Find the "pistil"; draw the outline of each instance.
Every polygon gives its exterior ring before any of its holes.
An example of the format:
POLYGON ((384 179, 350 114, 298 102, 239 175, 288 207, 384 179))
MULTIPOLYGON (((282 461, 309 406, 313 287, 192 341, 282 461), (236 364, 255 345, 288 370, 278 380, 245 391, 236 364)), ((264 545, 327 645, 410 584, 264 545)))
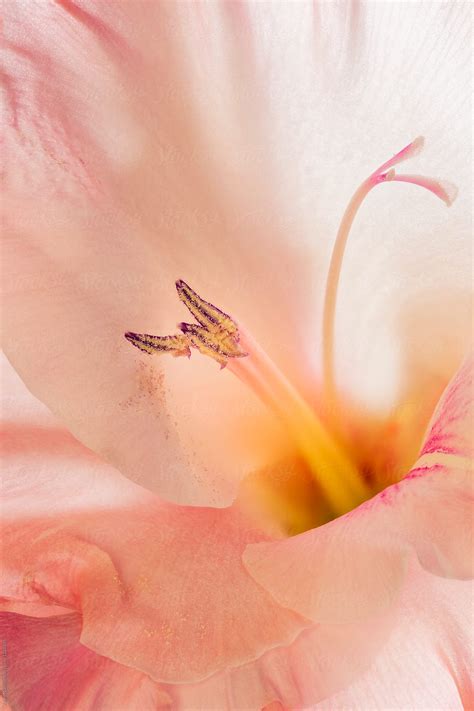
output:
POLYGON ((337 420, 338 404, 334 373, 334 328, 337 296, 342 264, 349 234, 356 216, 363 202, 369 193, 375 186, 387 182, 405 182, 420 186, 430 191, 450 206, 456 197, 457 192, 454 186, 446 182, 419 175, 400 175, 395 172, 394 166, 418 154, 422 150, 424 143, 423 137, 419 137, 374 171, 359 187, 353 195, 343 215, 337 234, 332 253, 327 279, 323 312, 323 325, 322 329, 323 347, 323 379, 326 408, 333 420, 337 420))

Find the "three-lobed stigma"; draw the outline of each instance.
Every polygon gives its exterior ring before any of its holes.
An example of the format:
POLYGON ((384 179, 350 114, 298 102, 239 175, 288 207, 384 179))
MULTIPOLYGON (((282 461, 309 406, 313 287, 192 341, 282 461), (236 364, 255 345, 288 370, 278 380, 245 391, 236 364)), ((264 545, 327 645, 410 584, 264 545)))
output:
POLYGON ((176 287, 179 297, 198 323, 179 323, 181 333, 165 336, 158 336, 128 332, 124 334, 126 339, 136 347, 149 354, 168 352, 175 357, 184 356, 190 357, 192 347, 217 361, 223 369, 227 363, 229 358, 244 357, 248 354, 243 352, 239 345, 239 331, 237 323, 227 314, 212 304, 202 299, 184 280, 177 280, 176 287))

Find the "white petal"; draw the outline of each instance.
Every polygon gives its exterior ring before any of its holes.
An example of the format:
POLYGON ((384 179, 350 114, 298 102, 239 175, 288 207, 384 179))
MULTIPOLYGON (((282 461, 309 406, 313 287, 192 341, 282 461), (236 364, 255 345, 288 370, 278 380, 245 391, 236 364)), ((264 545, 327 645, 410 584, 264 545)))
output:
POLYGON ((266 447, 242 437, 241 429, 266 420, 258 403, 208 363, 140 359, 121 338, 126 329, 167 335, 179 319, 172 285, 176 277, 186 278, 206 297, 244 321, 296 381, 306 386, 319 370, 320 313, 326 267, 339 216, 354 186, 379 162, 421 132, 431 148, 415 163, 459 183, 462 196, 449 212, 408 185, 392 186, 372 197, 354 231, 344 270, 338 316, 338 369, 344 386, 389 405, 421 370, 445 376, 463 345, 466 327, 468 192, 467 22, 469 7, 463 4, 289 4, 97 3, 63 0, 59 3, 8 3, 4 60, 8 113, 6 192, 5 342, 8 355, 27 385, 89 446, 110 459, 123 473, 172 500, 226 504, 232 498, 238 480, 268 457, 266 447), (443 337, 443 350, 426 347, 443 337))

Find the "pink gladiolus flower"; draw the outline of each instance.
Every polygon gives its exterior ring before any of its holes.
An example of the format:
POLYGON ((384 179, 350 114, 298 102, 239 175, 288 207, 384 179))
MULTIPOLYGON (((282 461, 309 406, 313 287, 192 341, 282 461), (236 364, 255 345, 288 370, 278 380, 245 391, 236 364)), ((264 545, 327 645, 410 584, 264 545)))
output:
POLYGON ((6 4, 2 73, 6 102, 4 234, 4 469, 0 590, 3 702, 12 709, 264 709, 469 708, 473 698, 470 682, 472 542, 472 356, 468 356, 470 323, 469 110, 466 100, 467 4, 331 3, 298 4, 93 2, 86 0, 6 4))

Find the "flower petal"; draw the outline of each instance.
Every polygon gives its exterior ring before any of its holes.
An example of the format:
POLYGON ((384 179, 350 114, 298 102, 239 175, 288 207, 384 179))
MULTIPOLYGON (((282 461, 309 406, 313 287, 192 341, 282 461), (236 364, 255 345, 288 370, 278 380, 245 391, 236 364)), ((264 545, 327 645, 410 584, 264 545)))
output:
POLYGON ((262 538, 232 510, 189 509, 150 504, 89 514, 19 522, 4 528, 2 535, 5 547, 2 594, 8 600, 59 605, 81 611, 83 616, 81 643, 98 653, 145 672, 157 681, 186 682, 199 680, 226 666, 248 662, 274 646, 291 641, 308 623, 290 611, 280 608, 246 571, 241 562, 241 556, 246 544, 262 538))
POLYGON ((200 684, 168 689, 179 709, 200 708, 222 711, 237 709, 260 709, 274 703, 269 710, 321 708, 337 711, 347 709, 427 708, 468 708, 473 691, 469 673, 472 661, 471 602, 472 584, 438 580, 415 566, 409 573, 400 602, 390 614, 354 625, 317 625, 301 634, 291 646, 270 651, 254 664, 228 670, 200 684), (351 680, 358 679, 346 690, 351 680))
POLYGON ((407 477, 348 514, 323 526, 286 540, 249 546, 243 555, 247 568, 280 604, 316 621, 351 621, 378 612, 392 603, 403 581, 406 564, 412 549, 416 551, 420 561, 427 569, 441 575, 463 578, 472 576, 472 476, 468 460, 463 457, 466 451, 466 429, 472 418, 472 359, 468 358, 452 381, 441 401, 419 461, 407 477), (444 451, 446 440, 450 442, 449 462, 444 451), (441 450, 432 452, 436 440, 441 450))
MULTIPOLYGON (((48 427, 39 427, 34 417, 30 423, 7 428, 2 506, 2 570, 0 576, 0 604, 3 609, 36 616, 49 616, 72 610, 83 613, 81 643, 98 653, 166 681, 196 681, 228 665, 246 663, 276 645, 292 641, 309 623, 290 611, 280 608, 247 572, 240 559, 247 543, 266 539, 238 510, 183 507, 167 504, 121 476, 76 441, 51 418, 48 427)), ((12 391, 21 389, 21 384, 12 379, 12 391)))
MULTIPOLYGON (((419 134, 425 135, 425 150, 411 162, 408 171, 450 180, 459 187, 459 197, 449 210, 424 191, 402 183, 382 186, 375 190, 359 214, 351 232, 339 286, 336 322, 336 372, 341 391, 352 394, 359 404, 387 414, 404 402, 419 407, 420 397, 437 400, 457 364, 470 345, 472 314, 471 238, 472 203, 472 172, 465 146, 470 144, 471 110, 467 101, 472 51, 466 4, 384 3, 360 3, 356 31, 348 24, 345 44, 328 35, 334 52, 340 54, 329 70, 323 62, 320 72, 328 72, 326 101, 313 109, 314 120, 282 148, 299 180, 294 192, 312 190, 313 199, 299 197, 308 220, 324 220, 329 251, 344 209, 356 187, 379 164, 419 134), (353 49, 351 58, 341 47, 353 49)), ((305 84, 299 83, 299 93, 311 96, 311 67, 305 84)), ((322 349, 318 331, 314 337, 316 359, 322 349)), ((293 69, 289 59, 284 69, 287 84, 293 69)), ((329 23, 331 13, 322 2, 320 11, 329 23)))
MULTIPOLYGON (((5 61, 12 111, 8 145, 8 234, 4 257, 9 265, 6 299, 11 308, 4 327, 7 353, 29 387, 57 413, 83 442, 110 460, 126 475, 171 500, 185 503, 226 505, 232 500, 238 480, 262 461, 262 451, 243 442, 241 427, 267 417, 258 401, 212 364, 194 356, 191 363, 164 357, 152 360, 134 352, 122 335, 130 329, 160 334, 172 332, 183 313, 174 293, 174 279, 184 276, 206 296, 242 317, 255 312, 255 299, 265 301, 268 291, 260 282, 260 294, 245 287, 260 281, 262 270, 292 264, 292 274, 299 274, 303 256, 292 252, 274 216, 278 212, 265 181, 265 161, 261 178, 248 157, 260 150, 262 134, 242 131, 242 115, 249 106, 228 93, 231 86, 246 85, 229 53, 239 42, 239 29, 228 26, 225 5, 212 7, 149 5, 145 14, 137 3, 96 4, 67 2, 37 4, 27 14, 21 2, 9 4, 6 25, 7 48, 5 61), (211 124, 202 106, 213 112, 211 124), (35 204, 33 220, 27 206, 35 204)), ((277 343, 276 325, 283 318, 290 323, 291 309, 286 278, 274 286, 274 300, 278 307, 268 331, 277 343)))
POLYGON ((0 375, 2 386, 3 403, 0 426, 3 470, 2 475, 2 519, 9 520, 22 519, 26 517, 51 516, 79 510, 101 510, 141 502, 145 491, 129 482, 110 466, 105 463, 73 437, 42 403, 32 396, 2 354, 0 358, 0 375))
MULTIPOLYGON (((429 433, 422 449, 421 455, 438 454, 452 455, 461 458, 472 458, 474 451, 474 445, 472 437, 473 427, 473 384, 474 354, 471 353, 465 360, 462 366, 443 395, 436 409, 429 427, 429 433)), ((443 462, 443 456, 437 458, 439 462, 443 462)))
POLYGON ((400 624, 395 627, 391 638, 370 669, 348 689, 316 705, 313 711, 339 711, 350 709, 354 711, 363 711, 368 708, 379 709, 440 709, 461 710, 471 708, 474 700, 474 689, 472 683, 472 583, 431 579, 426 575, 426 582, 409 590, 404 599, 400 624))
POLYGON ((402 483, 388 490, 388 494, 401 510, 408 537, 414 547, 421 562, 430 572, 449 577, 469 578, 474 576, 474 562, 472 556, 472 523, 474 496, 473 483, 473 440, 474 400, 473 381, 474 359, 471 353, 466 359, 446 390, 435 412, 418 461, 402 483), (433 511, 437 517, 433 521, 433 511))
POLYGON ((285 709, 297 709, 330 695, 345 687, 366 670, 388 635, 389 630, 396 620, 394 614, 356 624, 340 625, 315 625, 302 633, 291 645, 278 647, 268 652, 253 663, 226 670, 197 685, 182 685, 166 688, 178 709, 202 709, 220 711, 240 709, 256 711, 276 700, 282 703, 285 709))
MULTIPOLYGON (((145 358, 132 352, 121 336, 127 330, 169 334, 179 316, 172 290, 174 278, 186 278, 205 296, 247 323, 279 363, 302 385, 316 369, 322 291, 312 285, 322 283, 333 235, 346 197, 366 171, 421 130, 434 147, 430 163, 464 186, 470 168, 465 149, 470 112, 466 101, 463 38, 468 10, 464 4, 422 5, 303 3, 285 5, 156 3, 97 3, 86 0, 34 3, 10 2, 5 9, 4 77, 9 113, 6 149, 5 338, 8 355, 32 391, 63 419, 74 434, 134 480, 172 500, 184 503, 229 504, 240 478, 263 462, 266 454, 241 433, 242 422, 266 420, 261 406, 208 362, 145 358)), ((410 348, 411 326, 400 347, 399 319, 410 317, 423 298, 435 300, 423 337, 428 344, 440 321, 439 299, 443 298, 443 334, 457 356, 467 318, 453 319, 468 287, 464 238, 469 231, 465 203, 457 202, 448 217, 409 196, 396 231, 386 199, 380 196, 376 227, 362 222, 357 249, 365 258, 363 281, 359 259, 350 261, 341 298, 340 362, 346 365, 356 342, 363 366, 343 369, 359 376, 359 387, 368 392, 367 373, 373 377, 371 392, 387 392, 386 359, 378 356, 395 341, 402 354, 410 348), (426 255, 426 235, 436 267, 425 274, 420 294, 419 253, 426 255), (385 287, 368 313, 366 289, 353 292, 354 283, 371 284, 370 303, 383 276, 385 287), (401 250, 398 233, 406 232, 410 250, 401 250), (370 343, 378 362, 365 358, 365 343, 370 343), (446 237, 447 224, 456 236, 456 251, 446 237), (406 317, 399 293, 411 305, 406 317), (391 324, 387 337, 380 323, 391 324)), ((410 186, 397 185, 401 201, 410 186)), ((432 348, 422 364, 437 359, 432 348)))
POLYGON ((69 709, 116 711, 125 708, 140 711, 152 711, 169 708, 170 697, 145 675, 92 652, 79 643, 81 624, 80 615, 71 614, 45 619, 38 619, 10 613, 0 613, 0 627, 3 644, 3 660, 5 664, 4 685, 4 694, 14 709, 34 709, 38 711, 61 711, 69 709))
MULTIPOLYGON (((20 614, 6 616, 10 631, 27 630, 30 645, 36 650, 40 645, 42 664, 36 664, 21 636, 22 654, 8 641, 9 654, 15 661, 9 689, 12 702, 22 703, 34 695, 55 709, 53 699, 64 706, 64 694, 71 693, 71 705, 85 704, 89 694, 93 694, 110 665, 125 669, 78 643, 82 632, 82 641, 134 667, 121 675, 124 684, 140 685, 141 674, 134 669, 144 664, 153 677, 164 673, 177 662, 185 668, 186 678, 198 660, 211 653, 217 674, 206 682, 166 687, 173 704, 189 708, 223 708, 222 692, 235 700, 234 708, 258 708, 280 688, 286 699, 300 698, 292 678, 312 680, 329 693, 342 687, 368 666, 386 631, 386 620, 325 629, 321 626, 297 635, 303 624, 295 625, 284 645, 257 656, 262 644, 270 641, 265 625, 274 631, 295 617, 280 609, 259 587, 241 585, 246 576, 238 553, 233 578, 229 573, 228 561, 216 563, 216 555, 226 560, 232 527, 224 525, 231 519, 225 511, 210 512, 225 523, 215 529, 216 539, 210 553, 198 521, 207 518, 206 511, 180 508, 181 520, 163 516, 161 506, 153 497, 115 473, 73 439, 25 390, 6 362, 3 370, 9 427, 5 441, 5 474, 2 513, 13 537, 5 536, 0 608, 20 614), (228 656, 232 642, 247 645, 247 654, 257 658, 226 672, 227 663, 240 657, 228 656), (64 626, 60 620, 74 621, 74 651, 64 651, 64 626), (86 611, 84 624, 74 613, 64 616, 71 608, 86 611), (133 533, 128 543, 122 536, 125 520, 133 533), (63 661, 60 665, 49 652, 48 639, 63 661), (154 624, 165 628, 162 637, 153 635, 154 624), (21 412, 28 413, 27 426, 19 420, 21 412), (203 589, 204 607, 200 610, 199 589, 203 589), (259 638, 249 644, 248 629, 259 638), (217 608, 213 607, 211 591, 216 594, 217 608), (159 545, 164 536, 170 536, 167 544, 159 545), (104 536, 114 540, 112 545, 105 543, 104 536), (212 634, 217 635, 213 652, 212 634), (157 654, 154 644, 164 648, 157 654), (254 596, 245 595, 254 588, 254 596)), ((113 708, 115 683, 112 679, 110 704, 113 708)))

